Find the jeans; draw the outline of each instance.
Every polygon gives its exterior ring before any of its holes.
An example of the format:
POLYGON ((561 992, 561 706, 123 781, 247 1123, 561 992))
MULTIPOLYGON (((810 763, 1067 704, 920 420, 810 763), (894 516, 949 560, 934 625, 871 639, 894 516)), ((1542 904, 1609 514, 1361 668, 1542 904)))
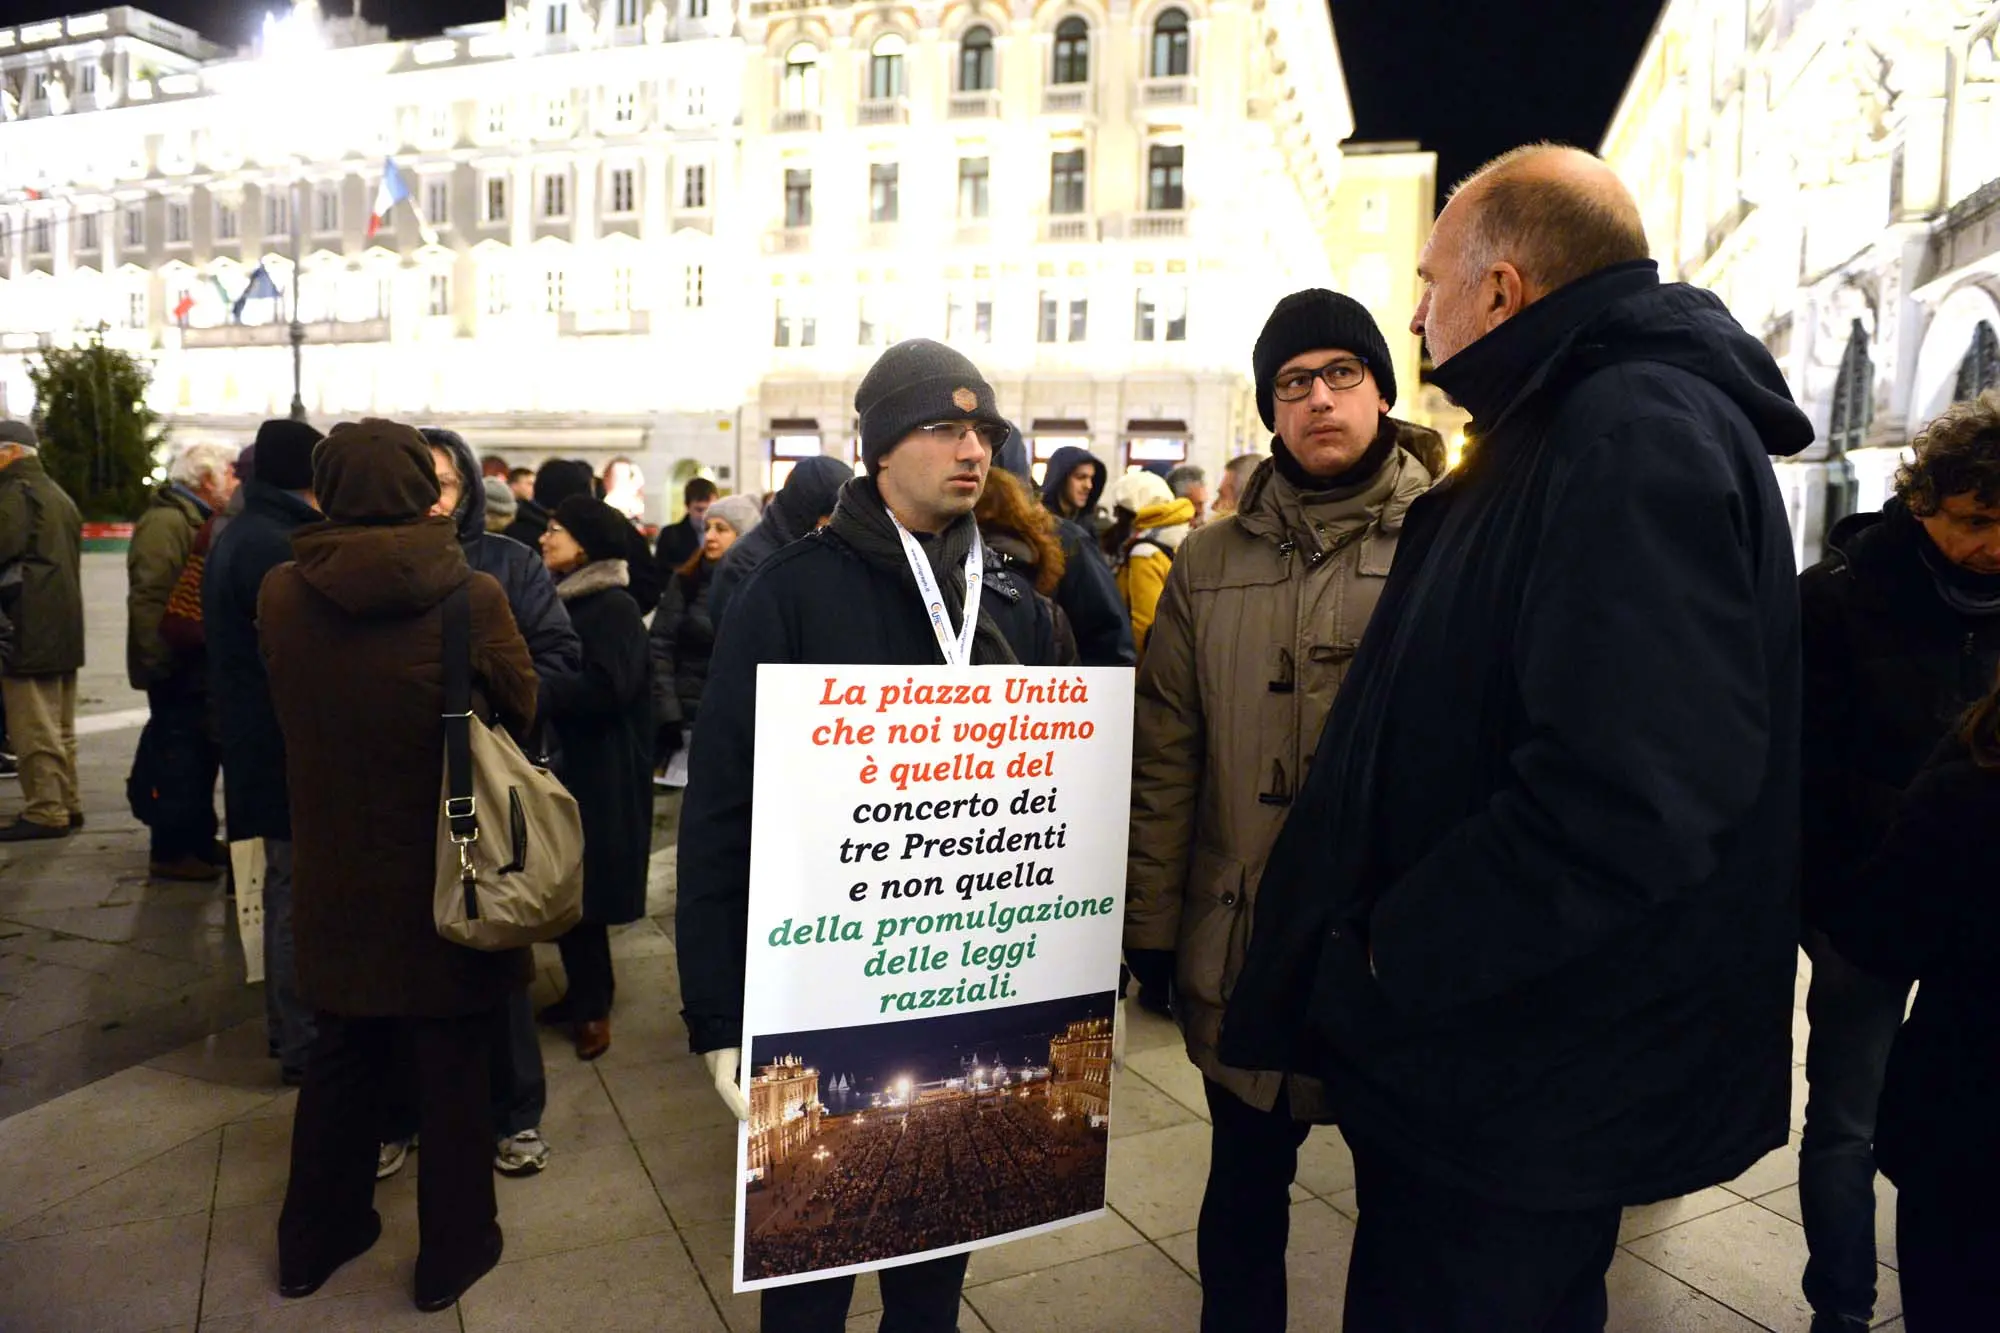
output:
MULTIPOLYGON (((879 1272, 883 1309, 877 1333, 955 1333, 968 1256, 962 1254, 883 1269, 879 1272)), ((761 1299, 761 1327, 765 1333, 843 1333, 856 1279, 850 1275, 766 1289, 761 1299)))
POLYGON ((303 1071, 314 1036, 313 1010, 299 996, 292 921, 294 845, 290 840, 263 839, 265 862, 263 933, 264 944, 267 1021, 277 1047, 281 1066, 285 1071, 303 1071))
MULTIPOLYGON (((529 994, 525 988, 512 992, 490 1030, 487 1061, 489 1105, 493 1138, 507 1137, 539 1127, 546 1107, 547 1082, 529 994)), ((418 1086, 418 1072, 406 1066, 395 1070, 390 1091, 385 1093, 377 1130, 382 1141, 408 1141, 419 1127, 414 1095, 418 1086)))
POLYGON ((1285 1259, 1289 1233, 1290 1187, 1297 1170, 1298 1152, 1312 1126, 1291 1119, 1287 1094, 1282 1088, 1272 1111, 1258 1111, 1213 1080, 1204 1080, 1212 1125, 1212 1159, 1200 1213, 1197 1246, 1203 1298, 1201 1327, 1204 1333, 1279 1333, 1287 1327, 1288 1297, 1285 1259))
POLYGON ((1806 1005, 1810 1028, 1806 1064, 1808 1095, 1800 1157, 1799 1198, 1809 1253, 1802 1290, 1815 1313, 1867 1320, 1872 1317, 1876 1294, 1875 1211, 1873 1140, 1877 1108, 1890 1050, 1903 1020, 1909 987, 1871 976, 1839 957, 1823 933, 1809 929, 1804 946, 1813 966, 1806 1005))
POLYGON ((1509 1207, 1433 1181, 1365 1143, 1352 1140, 1359 1219, 1350 1259, 1344 1322, 1345 1333, 1602 1333, 1609 1311, 1604 1277, 1615 1253, 1621 1210, 1617 1205, 1567 1212, 1539 1212, 1509 1207))

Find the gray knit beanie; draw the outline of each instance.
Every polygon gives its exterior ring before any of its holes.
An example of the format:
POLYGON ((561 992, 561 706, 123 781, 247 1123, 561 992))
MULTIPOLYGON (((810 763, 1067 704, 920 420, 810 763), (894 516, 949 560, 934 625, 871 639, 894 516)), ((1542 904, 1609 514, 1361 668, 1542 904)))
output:
POLYGON ((971 420, 1006 427, 1007 421, 996 409, 994 391, 970 360, 949 346, 925 339, 911 339, 896 344, 884 351, 858 387, 854 405, 860 419, 862 465, 871 477, 877 473, 881 459, 915 428, 939 420, 971 420))
POLYGON ((734 530, 739 538, 749 533, 761 521, 762 511, 757 499, 748 495, 732 495, 713 502, 706 512, 705 519, 723 521, 734 530))

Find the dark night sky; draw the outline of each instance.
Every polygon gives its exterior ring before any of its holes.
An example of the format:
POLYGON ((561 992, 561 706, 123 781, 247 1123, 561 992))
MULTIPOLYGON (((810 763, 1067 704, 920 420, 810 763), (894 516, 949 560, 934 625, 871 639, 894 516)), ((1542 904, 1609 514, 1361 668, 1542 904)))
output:
MULTIPOLYGON (((829 1080, 836 1073, 852 1074, 859 1089, 880 1091, 879 1082, 903 1074, 922 1081, 958 1076, 960 1057, 974 1055, 989 1061, 997 1055, 1011 1065, 1047 1063, 1050 1039, 1072 1022, 1111 1016, 1114 998, 1110 991, 1100 994, 843 1029, 830 1029, 756 1038, 750 1058, 757 1065, 792 1054, 817 1067, 829 1080)), ((929 978, 918 976, 909 986, 954 984, 962 974, 984 980, 985 972, 965 974, 956 971, 929 978)))
MULTIPOLYGON (((1332 10, 1358 123, 1358 139, 1415 139, 1438 152, 1441 188, 1508 147, 1543 137, 1595 148, 1658 11, 1660 0, 1332 0, 1332 10)), ((365 15, 400 36, 433 32, 448 24, 489 20, 503 14, 503 0, 362 0, 365 15)), ((225 45, 247 41, 265 8, 283 9, 275 0, 136 0, 140 7, 192 26, 225 45)), ((90 7, 84 0, 0 0, 5 22, 83 12, 90 7)), ((348 0, 321 0, 327 12, 340 12, 348 0)))

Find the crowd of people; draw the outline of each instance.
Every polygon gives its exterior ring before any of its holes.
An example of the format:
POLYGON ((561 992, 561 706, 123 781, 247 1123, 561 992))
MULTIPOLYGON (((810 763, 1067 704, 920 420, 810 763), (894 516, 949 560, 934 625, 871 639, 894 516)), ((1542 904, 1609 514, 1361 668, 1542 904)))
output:
POLYGON ((1076 1117, 1055 1120, 1046 1097, 981 1098, 964 1094, 919 1103, 904 1111, 881 1111, 826 1121, 815 1142, 825 1144, 830 1154, 823 1164, 808 1153, 792 1169, 793 1175, 768 1204, 751 1203, 743 1257, 746 1277, 775 1277, 919 1253, 1037 1226, 1098 1208, 1104 1195, 1106 1132, 1076 1117))
MULTIPOLYGON (((1290 1186, 1309 1126, 1336 1123, 1353 1151, 1359 1220, 1346 1280, 1349 1330, 1601 1330, 1621 1209, 1727 1182, 1787 1142, 1794 984, 1801 944, 1812 962, 1800 1190, 1814 1333, 1865 1329, 1875 1313, 1875 1170, 1895 1181, 1904 1317, 1912 1333, 1979 1328, 2000 1304, 1999 1152, 1982 1130, 2000 1108, 2000 1009, 1990 877, 2000 820, 2000 394, 1956 404, 1922 428, 1882 510, 1846 516, 1803 577, 1770 463, 1814 438, 1769 352, 1710 293, 1660 280, 1632 197, 1592 155, 1539 145, 1494 161, 1453 191, 1424 252, 1417 312, 1438 385, 1471 415, 1463 460, 1450 470, 1439 438, 1390 415, 1403 388, 1374 317, 1346 295, 1312 288, 1283 298, 1248 352, 1270 449, 1221 470, 1113 471, 1083 449, 1060 449, 1038 470, 977 365, 925 339, 888 347, 855 392, 861 466, 806 459, 767 503, 688 482, 684 517, 649 542, 635 522, 636 467, 479 459, 455 433, 388 422, 267 423, 245 455, 185 450, 137 524, 129 563, 128 674, 150 703, 128 790, 160 878, 215 879, 244 842, 262 849, 271 1050, 301 1091, 279 1248, 283 1291, 306 1294, 380 1234, 369 1188, 421 1143, 419 1305, 448 1304, 499 1257, 492 1175, 542 1169, 539 1019, 566 1026, 582 1059, 606 1049, 616 984, 607 928, 644 913, 654 785, 685 770, 676 927, 683 1019, 719 1095, 738 1117, 759 664, 1138 666, 1124 953, 1142 1002, 1177 1021, 1211 1107, 1211 1165, 1197 1229, 1206 1330, 1283 1329, 1290 1186), (443 604, 468 589, 480 706, 551 763, 579 801, 585 833, 585 919, 560 942, 567 992, 539 1016, 528 1009, 526 951, 481 953, 445 943, 429 917, 438 831, 443 604), (218 843, 212 791, 219 764, 228 847, 218 843)), ((807 1204, 838 1232, 758 1240, 766 1272, 953 1242, 976 1208, 1067 1208, 1070 1174, 1025 1167, 1069 1134, 1025 1102, 998 1111, 943 1104, 859 1127, 807 1204)), ((82 825, 73 728, 83 644, 78 517, 23 422, 0 421, 0 687, 25 802, 0 841, 61 840, 82 825)), ((885 1269, 885 1320, 918 1333, 954 1327, 967 1263, 962 1253, 885 1269)), ((762 1326, 787 1333, 844 1328, 851 1276, 767 1289, 762 1326)))

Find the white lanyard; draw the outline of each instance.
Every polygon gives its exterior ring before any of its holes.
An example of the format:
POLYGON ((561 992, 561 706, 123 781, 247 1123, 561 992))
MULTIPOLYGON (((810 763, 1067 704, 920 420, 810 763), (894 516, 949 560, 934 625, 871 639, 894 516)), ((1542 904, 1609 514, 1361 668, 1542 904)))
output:
POLYGON ((928 558, 920 544, 891 512, 890 517, 900 538, 945 663, 949 666, 971 665, 973 644, 976 633, 983 571, 983 546, 975 524, 965 567, 965 606, 960 631, 954 640, 940 589, 928 558))

